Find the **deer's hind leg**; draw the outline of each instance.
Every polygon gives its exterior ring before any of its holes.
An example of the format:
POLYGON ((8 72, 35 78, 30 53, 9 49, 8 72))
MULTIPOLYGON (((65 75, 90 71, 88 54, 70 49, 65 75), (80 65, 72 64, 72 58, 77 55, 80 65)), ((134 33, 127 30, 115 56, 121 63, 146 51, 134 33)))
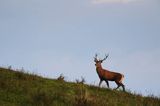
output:
POLYGON ((116 85, 117 83, 117 88, 114 89, 116 90, 121 86, 119 82, 115 81, 116 85))
POLYGON ((121 85, 123 89, 124 92, 125 90, 125 85, 121 83, 121 85))
POLYGON ((115 81, 116 85, 117 83, 117 88, 115 89, 118 89, 121 85, 123 89, 124 92, 125 90, 125 85, 121 82, 115 81))

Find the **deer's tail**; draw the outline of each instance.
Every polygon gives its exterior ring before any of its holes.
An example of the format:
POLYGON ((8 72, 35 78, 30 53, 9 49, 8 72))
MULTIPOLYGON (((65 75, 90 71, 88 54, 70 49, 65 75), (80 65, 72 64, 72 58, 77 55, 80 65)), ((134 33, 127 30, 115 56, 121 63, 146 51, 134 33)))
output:
POLYGON ((122 76, 119 82, 122 83, 123 79, 124 79, 124 75, 122 74, 121 73, 122 76))

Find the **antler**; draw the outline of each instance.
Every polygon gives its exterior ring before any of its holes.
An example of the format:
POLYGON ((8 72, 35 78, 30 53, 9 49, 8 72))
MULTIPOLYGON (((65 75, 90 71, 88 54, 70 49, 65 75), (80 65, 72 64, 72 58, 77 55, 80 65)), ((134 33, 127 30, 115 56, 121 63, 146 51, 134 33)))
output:
POLYGON ((98 61, 97 56, 99 55, 95 54, 94 61, 97 62, 98 61))
POLYGON ((104 56, 106 57, 100 61, 102 61, 102 62, 108 58, 109 54, 108 54, 104 56))

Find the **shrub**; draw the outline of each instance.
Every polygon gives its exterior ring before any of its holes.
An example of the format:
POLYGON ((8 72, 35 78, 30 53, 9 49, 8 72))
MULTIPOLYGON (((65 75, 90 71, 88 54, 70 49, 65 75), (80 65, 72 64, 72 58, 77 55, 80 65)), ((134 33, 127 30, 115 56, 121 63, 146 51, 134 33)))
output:
POLYGON ((65 81, 64 78, 66 78, 62 75, 64 74, 60 74, 60 76, 56 79, 59 81, 65 81))

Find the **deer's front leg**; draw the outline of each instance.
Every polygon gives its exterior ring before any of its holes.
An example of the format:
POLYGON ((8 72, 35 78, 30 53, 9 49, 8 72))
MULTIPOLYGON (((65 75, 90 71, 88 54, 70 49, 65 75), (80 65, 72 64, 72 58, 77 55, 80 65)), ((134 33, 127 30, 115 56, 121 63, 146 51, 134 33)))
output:
POLYGON ((109 84, 108 80, 105 80, 106 83, 108 88, 109 88, 109 84))
POLYGON ((100 80, 99 84, 99 88, 102 82, 102 80, 100 80))

